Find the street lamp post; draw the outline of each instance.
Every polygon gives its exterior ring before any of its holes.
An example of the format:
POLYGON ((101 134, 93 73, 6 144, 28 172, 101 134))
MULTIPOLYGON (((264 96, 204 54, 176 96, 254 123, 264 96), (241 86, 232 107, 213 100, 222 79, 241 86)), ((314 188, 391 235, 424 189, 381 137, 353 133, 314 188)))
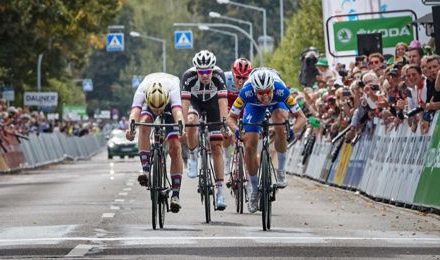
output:
POLYGON ((284 0, 280 0, 280 39, 282 40, 284 37, 284 0))
MULTIPOLYGON (((218 18, 235 22, 236 22, 249 25, 249 33, 251 37, 252 39, 253 37, 253 25, 251 22, 235 18, 227 16, 221 15, 220 13, 214 12, 209 12, 209 16, 213 18, 218 18)), ((252 41, 250 41, 250 45, 249 58, 251 60, 253 60, 253 46, 252 41)))
POLYGON ((201 25, 201 26, 218 27, 224 27, 234 29, 244 34, 247 38, 251 40, 253 44, 259 55, 262 65, 264 65, 264 63, 262 53, 259 47, 255 41, 250 36, 246 31, 239 27, 234 25, 223 23, 174 23, 173 26, 190 26, 197 27, 201 25))
POLYGON ((222 34, 234 37, 235 49, 235 60, 238 59, 238 37, 236 33, 232 33, 227 31, 214 29, 215 28, 210 28, 209 26, 205 25, 199 25, 198 28, 200 30, 216 32, 222 34))
POLYGON ((144 35, 140 33, 135 31, 131 31, 130 34, 131 37, 138 37, 151 40, 153 41, 160 42, 162 45, 162 51, 163 65, 163 69, 162 67, 163 72, 166 72, 166 41, 163 39, 158 38, 146 35, 144 35))
POLYGON ((38 92, 41 92, 41 65, 43 57, 43 53, 42 53, 38 55, 37 68, 37 88, 38 92))
POLYGON ((266 43, 267 33, 266 13, 266 9, 264 8, 254 6, 240 3, 231 1, 229 0, 217 0, 217 3, 222 4, 229 4, 241 7, 255 10, 259 11, 263 13, 263 24, 264 46, 264 51, 268 50, 267 49, 266 43))

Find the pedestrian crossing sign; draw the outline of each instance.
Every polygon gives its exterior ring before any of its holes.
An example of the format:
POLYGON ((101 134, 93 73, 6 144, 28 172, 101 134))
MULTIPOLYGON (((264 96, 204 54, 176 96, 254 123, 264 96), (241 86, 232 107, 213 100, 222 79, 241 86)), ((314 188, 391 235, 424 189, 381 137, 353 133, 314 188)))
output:
POLYGON ((178 49, 189 49, 193 48, 193 36, 192 31, 176 31, 174 32, 175 44, 175 48, 178 49))
POLYGON ((122 33, 110 33, 108 34, 107 35, 107 41, 106 48, 107 52, 115 52, 124 51, 124 34, 122 33))

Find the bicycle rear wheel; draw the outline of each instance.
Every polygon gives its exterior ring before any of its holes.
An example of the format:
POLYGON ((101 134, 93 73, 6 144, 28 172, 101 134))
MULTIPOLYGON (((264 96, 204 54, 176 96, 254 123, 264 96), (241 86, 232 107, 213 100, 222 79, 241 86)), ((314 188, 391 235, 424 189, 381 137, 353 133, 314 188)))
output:
POLYGON ((271 201, 270 197, 271 189, 271 183, 270 166, 269 157, 266 151, 262 153, 263 158, 262 156, 261 187, 261 195, 260 206, 262 210, 262 220, 263 230, 265 231, 269 229, 270 229, 271 223, 271 201))
POLYGON ((165 159, 163 155, 163 153, 160 157, 161 162, 160 163, 161 167, 159 167, 160 169, 159 178, 160 188, 158 192, 159 196, 158 202, 159 214, 159 226, 162 230, 163 229, 165 220, 165 216, 167 200, 168 199, 166 187, 166 175, 165 177, 166 172, 166 168, 165 159))
POLYGON ((160 164, 158 151, 154 150, 153 161, 153 173, 152 177, 153 179, 152 186, 150 189, 152 204, 152 225, 153 229, 156 229, 157 225, 157 214, 158 208, 159 194, 160 180, 159 180, 161 172, 160 169, 160 164))

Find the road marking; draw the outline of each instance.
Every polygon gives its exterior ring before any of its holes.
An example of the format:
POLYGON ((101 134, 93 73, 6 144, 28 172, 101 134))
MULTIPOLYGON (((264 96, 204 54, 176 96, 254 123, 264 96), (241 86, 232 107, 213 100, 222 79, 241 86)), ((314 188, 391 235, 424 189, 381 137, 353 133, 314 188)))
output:
POLYGON ((114 170, 112 168, 110 171, 110 175, 113 175, 114 174, 114 170))
POLYGON ((129 194, 126 192, 121 192, 117 194, 120 196, 126 196, 129 194))
POLYGON ((109 162, 111 163, 109 164, 112 169, 114 167, 114 163, 113 162, 109 162))
POLYGON ((92 245, 83 244, 79 244, 69 252, 65 257, 82 257, 86 255, 93 247, 92 245))
POLYGON ((126 185, 129 186, 133 186, 134 185, 133 182, 127 182, 126 185))
POLYGON ((122 199, 115 199, 114 202, 123 202, 126 200, 122 199))
POLYGON ((175 236, 171 237, 109 237, 105 238, 87 237, 72 237, 50 238, 13 239, 0 239, 0 243, 7 242, 24 242, 47 241, 126 241, 135 240, 146 241, 151 240, 156 241, 161 240, 165 242, 172 240, 180 240, 184 239, 195 240, 263 240, 292 240, 292 242, 307 240, 323 240, 327 242, 330 241, 385 241, 408 242, 419 242, 440 243, 440 237, 368 237, 335 237, 329 236, 327 237, 323 236, 311 237, 297 236, 299 237, 292 236, 288 237, 254 236, 247 237, 233 236, 211 237, 189 236, 175 236))
POLYGON ((113 210, 120 210, 120 207, 118 206, 111 205, 110 209, 113 210))
POLYGON ((129 187, 127 188, 122 189, 125 191, 131 191, 133 189, 129 187))
POLYGON ((115 213, 103 213, 102 218, 113 218, 115 215, 115 213))

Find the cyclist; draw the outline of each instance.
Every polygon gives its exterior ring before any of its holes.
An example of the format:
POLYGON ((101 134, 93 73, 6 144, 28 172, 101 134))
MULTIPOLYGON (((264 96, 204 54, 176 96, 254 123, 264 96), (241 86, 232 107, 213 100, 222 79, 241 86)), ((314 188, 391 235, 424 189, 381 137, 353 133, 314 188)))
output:
MULTIPOLYGON (((151 123, 160 115, 164 117, 166 123, 176 123, 179 121, 184 121, 182 109, 182 104, 180 96, 180 82, 179 78, 170 74, 160 72, 147 75, 140 84, 134 95, 131 113, 129 119, 137 121, 151 123)), ((181 152, 181 144, 178 135, 179 127, 167 127, 166 132, 169 149, 169 154, 171 158, 170 172, 172 193, 170 207, 172 212, 177 213, 181 207, 179 200, 179 194, 181 183, 183 168, 183 164, 181 152)), ((150 135, 151 127, 140 126, 138 142, 140 160, 142 167, 142 173, 137 177, 141 186, 147 186, 149 181, 150 163, 151 154, 150 153, 150 135)), ((125 137, 129 140, 133 140, 136 134, 127 129, 125 137)))
MULTIPOLYGON (((296 119, 293 129, 290 129, 289 136, 292 137, 303 127, 306 121, 305 117, 295 100, 290 94, 289 90, 281 79, 275 70, 268 68, 259 68, 252 71, 249 80, 245 84, 241 90, 238 97, 235 101, 227 119, 229 127, 235 131, 236 138, 241 138, 239 127, 237 125, 237 120, 244 107, 243 122, 248 123, 261 123, 265 116, 267 108, 271 114, 271 119, 273 123, 284 123, 288 118, 288 111, 290 111, 296 119)), ((258 179, 257 174, 259 166, 259 162, 257 154, 257 149, 259 134, 261 128, 257 126, 243 126, 244 133, 243 141, 245 148, 245 161, 251 184, 251 192, 248 207, 249 212, 253 213, 257 211, 258 207, 258 179)), ((275 148, 278 158, 277 181, 277 186, 283 188, 287 186, 285 178, 286 153, 287 147, 286 135, 284 126, 277 126, 274 128, 275 134, 275 148)))
MULTIPOLYGON (((235 60, 231 67, 231 71, 225 72, 226 86, 227 90, 228 106, 228 110, 229 112, 235 100, 238 96, 240 90, 249 77, 249 75, 252 70, 252 63, 245 58, 240 58, 235 60)), ((224 139, 223 145, 225 150, 224 155, 224 167, 225 175, 229 174, 231 156, 232 156, 231 152, 227 150, 234 142, 233 135, 230 135, 224 139)))
MULTIPOLYGON (((193 57, 193 66, 184 73, 182 79, 182 92, 181 90, 184 117, 187 119, 185 123, 196 124, 199 122, 199 116, 205 111, 207 118, 207 122, 216 122, 220 121, 227 116, 227 91, 225 85, 225 79, 224 72, 216 64, 216 58, 214 54, 207 50, 202 50, 193 57)), ((213 158, 217 192, 216 197, 217 210, 224 210, 226 206, 223 193, 224 183, 223 147, 222 149, 223 134, 220 131, 223 126, 208 126, 210 134, 210 141, 213 158)), ((198 137, 197 128, 192 127, 187 129, 188 147, 190 151, 187 164, 188 168, 187 174, 190 178, 194 178, 198 176, 197 153, 198 137)))

